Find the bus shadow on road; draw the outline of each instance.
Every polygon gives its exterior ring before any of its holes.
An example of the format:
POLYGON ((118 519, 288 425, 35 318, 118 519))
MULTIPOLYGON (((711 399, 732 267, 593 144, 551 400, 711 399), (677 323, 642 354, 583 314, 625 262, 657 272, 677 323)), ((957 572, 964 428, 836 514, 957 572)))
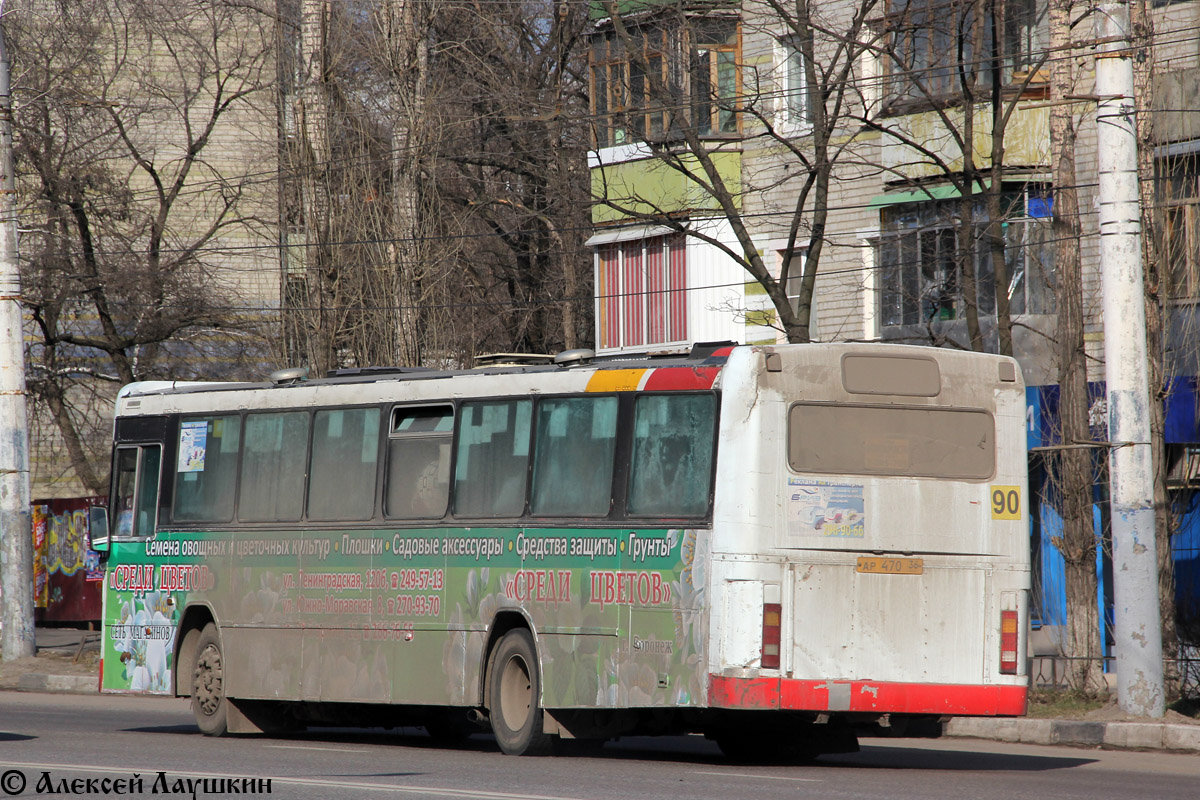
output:
POLYGON ((1098 759, 1077 755, 1051 755, 1012 753, 999 753, 900 747, 875 747, 865 744, 859 753, 825 756, 816 763, 826 767, 860 769, 893 769, 927 771, 990 771, 1035 772, 1073 768, 1095 763, 1098 759))
MULTIPOLYGON (((486 734, 474 734, 462 741, 451 744, 437 741, 418 728, 412 727, 397 728, 390 730, 354 728, 350 729, 323 727, 285 733, 257 734, 228 734, 219 740, 250 741, 269 743, 289 742, 296 743, 352 744, 444 750, 489 752, 499 750, 491 736, 486 734)), ((193 724, 160 726, 142 726, 123 729, 122 732, 135 733, 184 735, 201 737, 203 733, 193 724)))
MULTIPOLYGON (((908 747, 898 744, 880 746, 864 743, 860 753, 829 755, 806 761, 743 763, 726 758, 714 743, 697 736, 627 737, 602 744, 598 742, 564 742, 557 752, 560 759, 595 759, 702 764, 709 766, 826 769, 888 769, 912 771, 932 771, 1037 772, 1073 768, 1093 763, 1099 759, 1076 754, 1051 755, 908 747)), ((302 744, 362 745, 465 752, 496 753, 499 749, 493 738, 485 733, 475 734, 460 742, 449 744, 433 739, 418 728, 398 728, 390 731, 331 728, 315 728, 287 734, 232 736, 225 739, 258 741, 267 744, 289 743, 302 744)), ((194 725, 128 727, 124 732, 202 736, 194 725)), ((5 741, 5 734, 0 733, 0 741, 5 741)))
POLYGON ((183 724, 181 725, 149 726, 143 726, 121 729, 121 732, 134 733, 167 734, 176 734, 201 735, 199 729, 193 724, 183 724))
POLYGON ((651 738, 632 737, 607 744, 600 752, 588 753, 585 757, 616 758, 629 760, 698 763, 736 768, 747 767, 825 769, 889 769, 915 771, 934 771, 1037 772, 1072 768, 1094 763, 1097 759, 1075 754, 1051 755, 1015 753, 998 753, 897 746, 874 746, 865 742, 860 753, 828 755, 809 760, 786 763, 777 761, 748 764, 725 758, 716 746, 699 736, 651 738))

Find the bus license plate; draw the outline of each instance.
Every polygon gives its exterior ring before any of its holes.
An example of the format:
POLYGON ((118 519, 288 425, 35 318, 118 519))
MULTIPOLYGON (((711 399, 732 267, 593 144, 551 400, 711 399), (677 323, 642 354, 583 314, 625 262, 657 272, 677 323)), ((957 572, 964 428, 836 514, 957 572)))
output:
POLYGON ((859 557, 857 560, 856 573, 894 574, 907 574, 918 575, 923 574, 923 558, 870 557, 859 557))

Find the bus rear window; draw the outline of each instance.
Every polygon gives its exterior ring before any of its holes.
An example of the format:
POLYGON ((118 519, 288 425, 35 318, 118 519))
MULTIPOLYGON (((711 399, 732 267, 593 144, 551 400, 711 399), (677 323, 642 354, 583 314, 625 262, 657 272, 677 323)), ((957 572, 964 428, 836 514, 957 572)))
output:
POLYGON ((711 394, 681 394, 677 395, 647 395, 636 398, 633 445, 627 505, 630 516, 675 518, 704 516, 708 510, 711 490, 716 414, 716 396, 711 394))
POLYGON ((793 471, 839 474, 918 476, 966 480, 983 480, 993 475, 995 459, 995 433, 993 417, 985 411, 921 407, 896 407, 796 404, 789 411, 788 454, 789 466, 793 471))
POLYGON ((232 415, 185 420, 181 421, 172 516, 178 522, 229 522, 233 515, 234 495, 240 439, 240 417, 232 415))

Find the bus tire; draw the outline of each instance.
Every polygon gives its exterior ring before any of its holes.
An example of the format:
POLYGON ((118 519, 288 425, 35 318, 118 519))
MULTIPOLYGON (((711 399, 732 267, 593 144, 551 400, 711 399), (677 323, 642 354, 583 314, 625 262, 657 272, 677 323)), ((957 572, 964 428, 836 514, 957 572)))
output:
POLYGON ((228 700, 225 694, 225 671, 218 629, 215 624, 210 622, 203 628, 197 641, 191 679, 191 705, 196 724, 206 736, 223 736, 227 731, 228 700))
POLYGON ((531 756, 546 755, 552 750, 553 738, 543 731, 543 714, 540 705, 540 675, 536 650, 532 636, 527 629, 517 628, 506 633, 493 651, 490 666, 490 702, 489 715, 493 732, 500 748, 505 754, 531 756))

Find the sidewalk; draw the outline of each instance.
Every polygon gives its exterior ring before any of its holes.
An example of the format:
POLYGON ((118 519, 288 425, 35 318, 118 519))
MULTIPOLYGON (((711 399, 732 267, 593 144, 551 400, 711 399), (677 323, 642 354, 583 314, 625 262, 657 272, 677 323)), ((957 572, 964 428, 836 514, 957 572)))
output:
MULTIPOLYGON (((1175 721, 1188 719, 1172 712, 1166 720, 1120 720, 954 717, 943 723, 944 736, 1034 744, 1157 750, 1200 753, 1200 719, 1194 723, 1175 721)), ((0 662, 0 690, 90 694, 98 691, 98 671, 99 643, 97 635, 89 636, 79 660, 75 660, 83 630, 62 628, 37 628, 37 657, 10 662, 0 662)))
POLYGON ((99 671, 99 633, 87 635, 80 654, 80 641, 88 631, 72 628, 37 627, 36 632, 36 656, 9 662, 0 661, 0 690, 6 690, 78 693, 94 693, 98 691, 99 671))
POLYGON ((1099 721, 1060 719, 955 717, 946 722, 943 727, 945 736, 988 739, 1000 741, 1047 745, 1067 745, 1124 749, 1151 749, 1200 753, 1200 724, 1176 723, 1157 721, 1099 721))

